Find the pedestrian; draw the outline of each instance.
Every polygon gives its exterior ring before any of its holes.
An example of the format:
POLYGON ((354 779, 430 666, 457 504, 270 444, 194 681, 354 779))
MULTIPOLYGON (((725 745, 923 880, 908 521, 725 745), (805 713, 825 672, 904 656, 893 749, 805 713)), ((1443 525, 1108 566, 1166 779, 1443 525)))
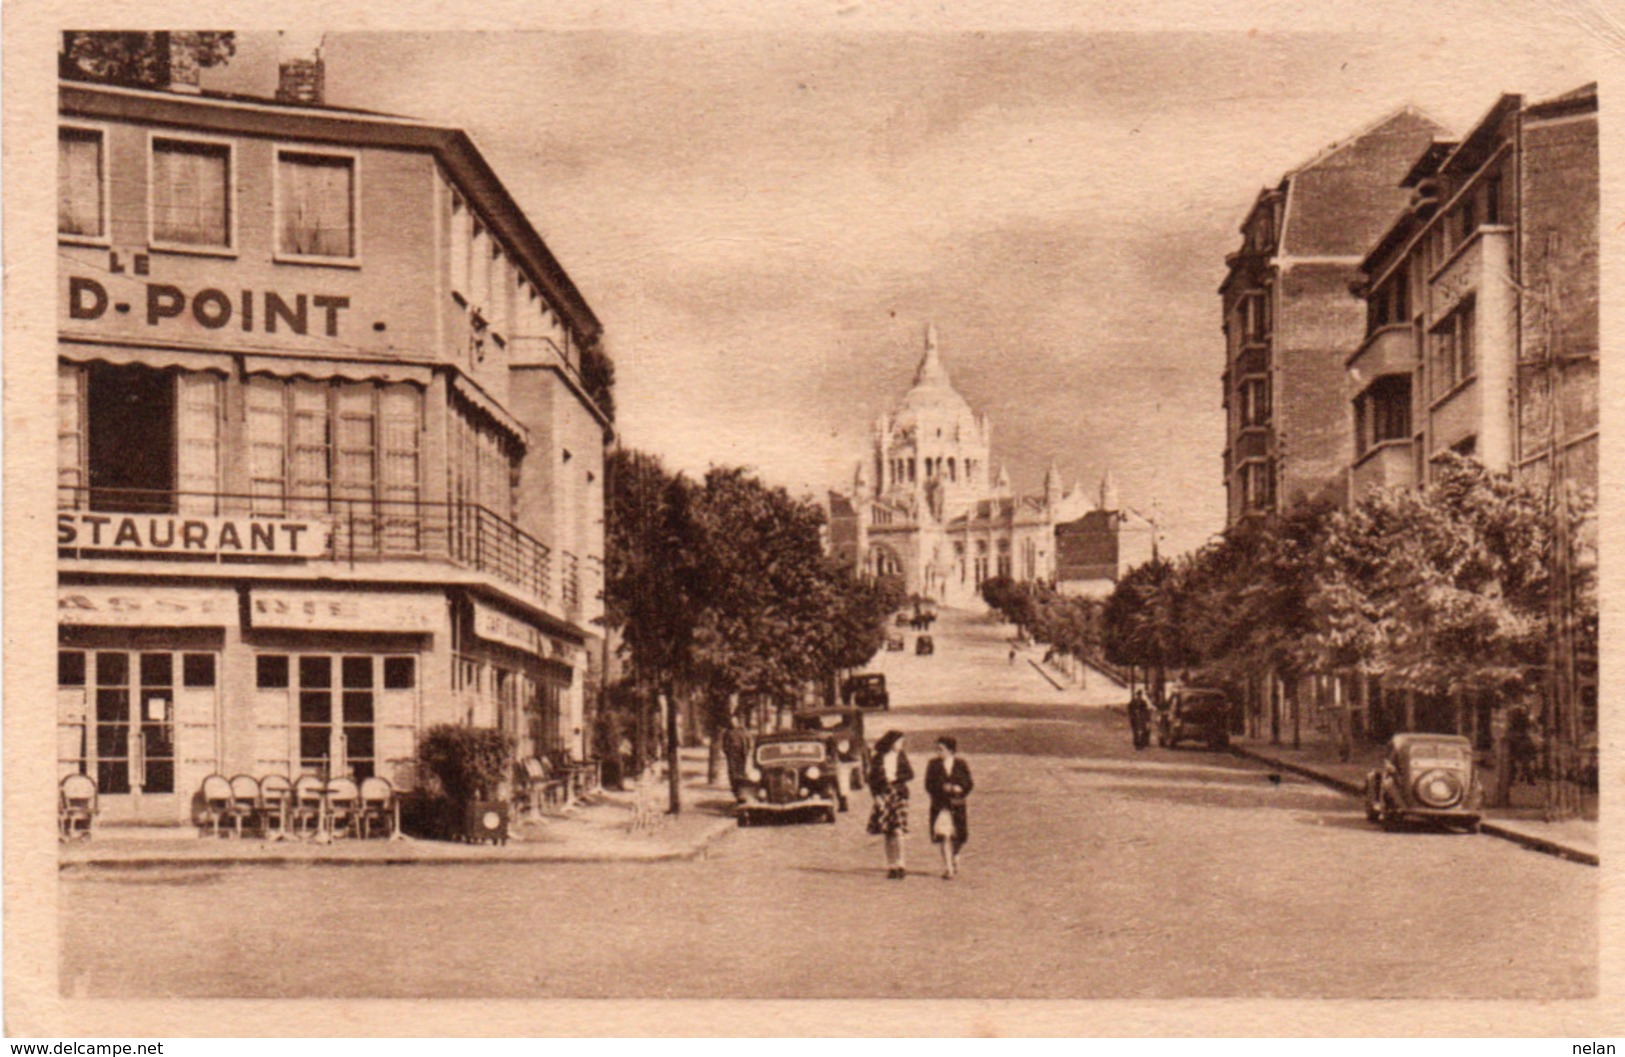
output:
POLYGON ((968 839, 968 819, 966 799, 974 787, 971 771, 966 761, 957 756, 957 741, 953 736, 945 735, 937 739, 937 756, 928 763, 923 785, 930 799, 931 839, 940 846, 943 862, 943 878, 951 881, 957 874, 959 854, 968 839))
POLYGON ((900 731, 890 730, 874 746, 869 781, 874 801, 868 825, 869 834, 884 836, 889 879, 901 880, 907 878, 903 840, 908 828, 909 784, 914 775, 903 746, 904 735, 900 731))
POLYGON ((1008 650, 1008 661, 1012 667, 1015 663, 1017 655, 1017 648, 1013 643, 1008 650))
POLYGON ((1128 707, 1133 746, 1137 750, 1142 750, 1150 744, 1150 707, 1141 691, 1135 690, 1128 707))
POLYGON ((737 715, 730 715, 727 728, 722 735, 722 749, 728 774, 729 784, 737 800, 743 800, 742 789, 746 780, 751 746, 751 739, 748 731, 744 729, 737 715))

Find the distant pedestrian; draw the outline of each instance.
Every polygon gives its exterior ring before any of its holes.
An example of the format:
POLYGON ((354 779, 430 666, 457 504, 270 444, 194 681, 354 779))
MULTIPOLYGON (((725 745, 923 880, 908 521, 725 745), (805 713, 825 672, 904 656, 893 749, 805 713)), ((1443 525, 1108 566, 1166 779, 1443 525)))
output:
POLYGON ((741 791, 746 778, 751 747, 751 738, 749 732, 743 728, 738 716, 730 715, 728 722, 728 726, 722 735, 722 751, 725 760, 730 786, 737 800, 742 800, 741 791))
POLYGON ((903 746, 904 735, 900 731, 890 730, 875 744, 869 777, 874 802, 867 828, 870 834, 884 836, 889 879, 906 879, 906 868, 903 839, 908 829, 909 784, 914 775, 903 746))
POLYGON ((1128 706, 1133 745, 1136 750, 1143 750, 1149 745, 1150 737, 1151 709, 1142 692, 1136 689, 1128 706))
POLYGON ((1017 657, 1017 648, 1013 643, 1008 650, 1008 663, 1012 666, 1014 665, 1017 657))
POLYGON ((975 785, 967 762, 957 756, 957 741, 953 736, 945 735, 937 739, 938 755, 927 764, 924 786, 930 800, 931 840, 940 846, 943 862, 943 878, 948 881, 957 875, 959 853, 968 840, 967 798, 975 785))

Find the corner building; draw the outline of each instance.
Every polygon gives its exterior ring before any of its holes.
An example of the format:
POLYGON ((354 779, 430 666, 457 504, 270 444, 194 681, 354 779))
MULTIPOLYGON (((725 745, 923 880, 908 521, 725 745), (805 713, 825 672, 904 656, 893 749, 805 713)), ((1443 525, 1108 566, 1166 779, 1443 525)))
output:
POLYGON ((596 677, 603 562, 603 453, 612 428, 582 383, 581 357, 599 341, 601 324, 466 134, 450 127, 319 105, 62 81, 60 88, 58 377, 59 769, 96 778, 105 819, 182 822, 205 775, 378 774, 410 789, 417 738, 436 722, 496 726, 513 735, 520 755, 583 748, 587 685, 596 677))

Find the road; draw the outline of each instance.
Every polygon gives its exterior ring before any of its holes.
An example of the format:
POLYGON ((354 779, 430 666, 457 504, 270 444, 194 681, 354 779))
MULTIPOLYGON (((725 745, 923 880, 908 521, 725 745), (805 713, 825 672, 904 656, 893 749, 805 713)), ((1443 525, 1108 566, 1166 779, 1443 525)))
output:
POLYGON ((958 881, 938 878, 918 801, 906 882, 887 881, 879 840, 864 833, 862 804, 836 824, 750 828, 731 833, 701 861, 661 864, 254 868, 76 875, 63 880, 63 990, 90 996, 895 997, 1386 997, 1561 998, 1595 994, 1597 872, 1484 836, 1382 832, 1364 822, 1356 802, 1318 786, 1199 749, 1132 751, 1123 714, 1088 702, 1122 696, 1118 691, 1057 692, 1024 662, 1010 666, 995 627, 949 615, 936 631, 937 656, 887 655, 896 708, 871 730, 902 729, 920 774, 936 733, 954 732, 979 784, 971 802, 972 837, 958 881))

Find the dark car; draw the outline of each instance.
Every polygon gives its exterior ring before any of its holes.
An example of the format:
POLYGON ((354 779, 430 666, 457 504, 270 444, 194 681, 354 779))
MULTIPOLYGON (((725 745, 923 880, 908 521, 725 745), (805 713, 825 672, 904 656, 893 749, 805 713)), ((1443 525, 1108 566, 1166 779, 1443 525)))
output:
POLYGON ((917 637, 915 651, 916 655, 923 656, 934 654, 934 643, 932 637, 927 634, 922 634, 917 637))
POLYGON ((836 752, 839 758, 839 776, 840 810, 847 811, 852 791, 863 788, 863 777, 867 772, 870 759, 869 748, 864 735, 864 712, 858 708, 824 708, 797 712, 794 716, 794 730, 829 734, 834 737, 836 752))
POLYGON ((1231 708, 1228 696, 1223 690, 1204 688, 1182 688, 1173 693, 1166 707, 1159 712, 1156 719, 1158 744, 1172 749, 1182 740, 1202 740, 1214 751, 1223 750, 1229 746, 1229 724, 1231 708))
POLYGON ((1472 744, 1466 737, 1438 734, 1402 733, 1392 736, 1381 768, 1368 773, 1366 785, 1366 814, 1369 821, 1381 823, 1386 830, 1408 821, 1429 822, 1476 833, 1479 829, 1484 792, 1476 776, 1472 744))
POLYGON ((842 688, 842 699, 847 704, 860 709, 889 710, 889 696, 885 675, 881 673, 862 673, 852 676, 845 681, 842 688))
POLYGON ((830 823, 835 822, 840 798, 839 787, 840 762, 835 736, 825 733, 791 731, 763 735, 753 748, 745 782, 740 784, 741 801, 736 808, 739 826, 747 826, 762 817, 773 815, 814 815, 830 823))

